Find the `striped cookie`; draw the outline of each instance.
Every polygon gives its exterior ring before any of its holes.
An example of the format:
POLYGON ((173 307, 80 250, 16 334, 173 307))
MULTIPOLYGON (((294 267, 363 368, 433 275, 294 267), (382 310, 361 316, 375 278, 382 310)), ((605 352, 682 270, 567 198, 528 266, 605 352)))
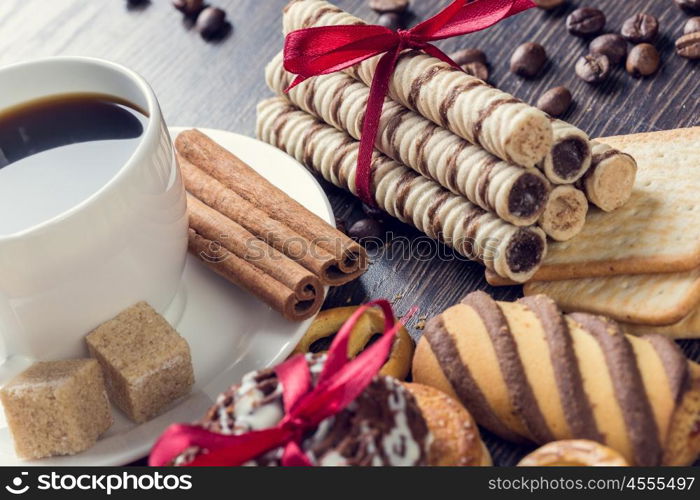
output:
POLYGON ((599 442, 620 452, 629 463, 642 466, 690 464, 700 453, 700 436, 692 430, 697 425, 700 406, 700 378, 697 364, 687 360, 672 340, 657 335, 627 336, 613 320, 584 313, 562 314, 553 301, 544 295, 523 298, 516 302, 497 302, 483 292, 473 292, 461 302, 430 320, 417 347, 413 365, 413 381, 436 387, 459 399, 480 424, 505 439, 542 444, 563 439, 587 439, 599 442))

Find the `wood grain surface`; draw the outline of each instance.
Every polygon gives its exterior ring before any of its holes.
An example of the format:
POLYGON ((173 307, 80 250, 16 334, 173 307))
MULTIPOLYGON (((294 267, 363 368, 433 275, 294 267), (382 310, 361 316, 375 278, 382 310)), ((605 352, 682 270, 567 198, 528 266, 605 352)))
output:
MULTIPOLYGON (((484 32, 442 42, 441 47, 448 51, 465 47, 480 47, 487 53, 491 66, 491 83, 531 103, 551 86, 566 85, 574 95, 575 104, 564 117, 595 137, 700 125, 700 65, 674 55, 673 44, 688 17, 669 0, 592 0, 571 2, 554 11, 531 10, 484 32), (662 66, 657 76, 635 80, 619 67, 606 83, 595 88, 579 80, 572 71, 576 58, 585 53, 585 42, 566 33, 565 16, 574 8, 583 4, 602 8, 608 16, 607 31, 617 31, 626 17, 643 10, 659 17, 661 29, 657 45, 662 55, 662 66), (517 44, 527 41, 537 41, 546 47, 550 60, 542 77, 526 81, 508 73, 508 61, 517 44)), ((234 27, 228 38, 218 43, 205 43, 167 0, 155 0, 144 8, 128 9, 124 0, 1 0, 0 5, 0 65, 55 55, 76 55, 100 57, 122 63, 143 75, 156 91, 168 125, 214 127, 254 136, 256 102, 270 94, 263 81, 263 65, 282 48, 281 10, 286 0, 210 0, 212 4, 225 8, 234 27)), ((482 267, 465 261, 446 248, 431 242, 414 230, 397 222, 388 222, 394 243, 371 252, 375 257, 368 273, 360 280, 332 291, 325 306, 329 307, 360 303, 371 298, 386 297, 393 300, 399 314, 418 304, 421 317, 432 317, 473 290, 484 289, 500 300, 513 300, 522 294, 519 287, 490 289, 484 280, 482 267)), ((335 188, 324 184, 337 216, 351 223, 363 215, 359 201, 335 188)), ((487 434, 487 441, 497 465, 514 465, 526 451, 487 434)), ((373 23, 378 17, 362 0, 334 0, 343 8, 373 23)), ((415 19, 424 19, 446 4, 447 0, 413 0, 415 19)), ((700 341, 681 342, 686 354, 700 361, 700 341)), ((417 318, 409 324, 412 334, 418 339, 417 318)))

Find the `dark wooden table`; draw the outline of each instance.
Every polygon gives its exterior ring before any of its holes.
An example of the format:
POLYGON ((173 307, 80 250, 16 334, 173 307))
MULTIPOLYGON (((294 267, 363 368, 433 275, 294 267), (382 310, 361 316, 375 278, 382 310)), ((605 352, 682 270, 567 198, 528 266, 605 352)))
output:
MULTIPOLYGON (((576 103, 564 118, 595 136, 601 136, 700 125, 700 66, 675 56, 672 42, 678 37, 687 16, 674 6, 671 0, 590 0, 573 2, 552 12, 531 10, 482 33, 443 42, 441 46, 447 50, 471 46, 482 47, 489 57, 493 84, 527 101, 533 101, 550 86, 565 85, 573 92, 576 103), (574 60, 585 52, 585 43, 567 34, 563 19, 577 4, 602 7, 608 17, 608 30, 616 31, 627 16, 642 10, 654 14, 660 19, 661 34, 657 44, 664 62, 657 76, 635 80, 619 68, 606 84, 594 88, 577 79, 573 71, 574 60), (545 45, 551 59, 543 76, 530 82, 508 74, 508 57, 519 43, 532 40, 545 45)), ((182 21, 182 16, 165 0, 155 0, 143 9, 127 9, 125 0, 1 0, 0 5, 0 65, 52 55, 81 55, 105 58, 127 65, 142 74, 155 88, 168 124, 219 128, 254 136, 256 102, 270 94, 263 81, 263 67, 282 47, 281 10, 286 0, 211 0, 212 4, 225 8, 235 28, 228 38, 216 44, 206 43, 182 21)), ((482 266, 462 261, 446 248, 427 250, 425 245, 400 244, 378 250, 368 273, 356 282, 332 291, 325 306, 357 304, 371 298, 386 297, 393 300, 400 314, 414 304, 420 306, 420 316, 434 316, 472 290, 485 289, 499 299, 510 300, 520 296, 520 287, 492 289, 484 282, 482 266)), ((329 185, 324 185, 337 216, 351 223, 362 215, 359 201, 329 185)), ((487 441, 497 464, 514 464, 524 451, 487 434, 487 441)), ((413 0, 415 19, 424 19, 446 4, 448 0, 413 0)), ((335 0, 341 7, 370 21, 378 19, 362 0, 335 0)), ((387 224, 393 235, 415 241, 418 232, 398 222, 387 224)), ((682 342, 685 352, 700 361, 700 342, 682 342)), ((417 339, 421 331, 411 328, 417 339)))

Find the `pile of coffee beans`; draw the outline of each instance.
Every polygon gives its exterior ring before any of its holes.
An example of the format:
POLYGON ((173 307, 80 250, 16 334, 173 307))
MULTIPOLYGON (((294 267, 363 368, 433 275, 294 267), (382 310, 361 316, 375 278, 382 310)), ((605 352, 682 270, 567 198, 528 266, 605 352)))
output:
POLYGON ((660 56, 654 44, 659 32, 659 21, 653 16, 646 13, 638 13, 626 19, 623 23, 619 33, 611 33, 601 34, 606 24, 605 14, 598 9, 587 7, 575 9, 567 18, 567 27, 570 33, 576 36, 592 39, 589 44, 589 54, 580 57, 577 61, 575 67, 576 74, 587 83, 596 84, 605 81, 612 72, 612 68, 624 62, 626 70, 632 75, 638 77, 651 75, 657 72, 661 62, 660 56), (636 44, 628 51, 628 43, 636 44))
POLYGON ((227 18, 226 13, 223 9, 205 4, 204 0, 172 0, 173 6, 182 13, 186 20, 193 24, 198 33, 206 40, 218 40, 223 38, 230 33, 232 27, 227 18))
MULTIPOLYGON (((219 40, 224 38, 232 31, 232 25, 227 19, 226 12, 222 9, 206 4, 204 0, 172 0, 173 6, 182 13, 189 26, 193 26, 200 35, 207 41, 219 40)), ((130 9, 142 9, 151 3, 150 0, 127 0, 127 7, 130 9)))
POLYGON ((404 27, 405 15, 410 3, 409 0, 368 0, 369 6, 379 14, 378 24, 393 30, 397 30, 404 27))

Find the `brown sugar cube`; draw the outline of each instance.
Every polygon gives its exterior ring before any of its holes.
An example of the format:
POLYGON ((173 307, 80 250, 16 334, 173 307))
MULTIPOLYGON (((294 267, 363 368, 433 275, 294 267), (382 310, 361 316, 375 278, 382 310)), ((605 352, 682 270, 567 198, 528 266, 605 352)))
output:
POLYGON ((194 378, 189 345, 162 317, 145 302, 140 302, 101 325, 87 335, 86 341, 91 355, 97 359, 102 368, 111 401, 134 421, 139 423, 144 422, 159 414, 166 405, 189 392, 194 382, 194 378))
POLYGON ((38 459, 51 456, 70 455, 86 450, 94 444, 99 436, 112 425, 112 418, 102 373, 97 362, 91 358, 48 362, 37 362, 21 373, 0 390, 0 397, 14 442, 17 455, 24 459, 38 459))

